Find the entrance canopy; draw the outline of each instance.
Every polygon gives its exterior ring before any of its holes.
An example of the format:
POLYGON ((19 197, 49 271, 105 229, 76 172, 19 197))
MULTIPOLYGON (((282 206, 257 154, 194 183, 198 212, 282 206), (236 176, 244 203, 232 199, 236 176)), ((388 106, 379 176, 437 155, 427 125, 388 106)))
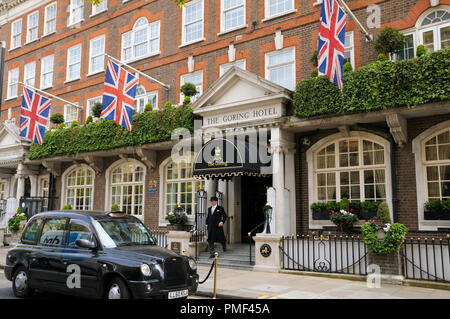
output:
POLYGON ((201 178, 229 178, 233 176, 247 175, 252 176, 265 176, 271 174, 272 170, 271 163, 271 156, 268 154, 266 145, 259 145, 256 141, 240 140, 237 136, 231 140, 224 138, 217 138, 210 141, 204 145, 200 152, 196 155, 193 170, 193 176, 201 178))

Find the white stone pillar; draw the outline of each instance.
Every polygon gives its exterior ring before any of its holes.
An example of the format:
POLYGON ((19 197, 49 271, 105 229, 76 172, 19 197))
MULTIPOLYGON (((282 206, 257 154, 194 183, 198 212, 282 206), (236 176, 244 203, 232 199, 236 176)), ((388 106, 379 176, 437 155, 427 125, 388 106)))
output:
POLYGON ((210 179, 208 180, 209 179, 205 180, 205 189, 207 193, 208 198, 207 199, 207 203, 208 203, 211 196, 214 196, 217 189, 217 180, 210 179))
POLYGON ((17 186, 16 199, 18 206, 20 202, 20 198, 24 196, 25 192, 25 177, 23 173, 23 164, 19 164, 18 167, 16 176, 17 178, 17 186))
POLYGON ((30 180, 31 187, 30 196, 33 197, 37 197, 38 195, 38 175, 31 175, 29 176, 30 180))
POLYGON ((226 180, 219 180, 218 185, 218 191, 222 193, 223 197, 222 198, 222 205, 227 213, 228 211, 228 188, 227 186, 228 184, 226 180))
POLYGON ((255 262, 254 271, 273 272, 279 272, 281 268, 281 257, 279 248, 281 237, 279 234, 257 234, 253 238, 255 242, 255 262))

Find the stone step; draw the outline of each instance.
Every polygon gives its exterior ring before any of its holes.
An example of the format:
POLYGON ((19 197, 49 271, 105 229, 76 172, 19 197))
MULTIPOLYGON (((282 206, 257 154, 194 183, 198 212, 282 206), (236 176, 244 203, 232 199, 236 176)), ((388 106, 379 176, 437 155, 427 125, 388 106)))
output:
MULTIPOLYGON (((244 262, 240 263, 225 261, 227 260, 219 260, 218 263, 218 267, 221 268, 233 269, 242 270, 252 270, 254 266, 250 265, 248 261, 246 263, 244 262)), ((201 266, 207 267, 211 267, 212 261, 212 259, 206 259, 208 260, 203 259, 199 259, 198 261, 198 265, 201 266)))

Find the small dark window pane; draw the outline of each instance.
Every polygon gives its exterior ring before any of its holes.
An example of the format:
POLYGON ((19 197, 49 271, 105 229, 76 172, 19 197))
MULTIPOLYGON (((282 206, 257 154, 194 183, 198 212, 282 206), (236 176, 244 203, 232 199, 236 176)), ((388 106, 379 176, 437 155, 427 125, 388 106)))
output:
POLYGON ((29 244, 36 244, 37 240, 38 232, 40 228, 43 220, 38 218, 31 221, 28 224, 22 235, 21 241, 24 243, 29 244))
POLYGON ((40 239, 40 244, 54 246, 62 246, 64 243, 64 237, 66 224, 67 220, 65 219, 50 219, 45 222, 40 239))

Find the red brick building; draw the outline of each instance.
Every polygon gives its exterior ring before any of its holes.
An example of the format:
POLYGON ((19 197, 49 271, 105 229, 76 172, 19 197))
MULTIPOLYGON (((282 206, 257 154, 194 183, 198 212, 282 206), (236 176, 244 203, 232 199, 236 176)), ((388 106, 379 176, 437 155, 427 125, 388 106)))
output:
MULTIPOLYGON (((288 234, 333 227, 331 221, 314 219, 310 207, 313 202, 338 201, 347 196, 356 201, 388 201, 393 220, 406 224, 411 231, 449 231, 450 221, 424 219, 423 204, 430 199, 450 199, 450 151, 443 151, 450 147, 450 106, 448 102, 422 105, 414 109, 402 108, 357 115, 347 115, 315 119, 299 119, 293 116, 289 105, 297 82, 309 77, 313 68, 310 59, 317 45, 321 0, 264 0, 220 1, 192 0, 180 9, 172 0, 106 0, 97 8, 82 0, 46 1, 24 1, 7 1, 0 6, 0 38, 5 46, 1 109, 1 119, 8 125, 18 120, 22 82, 78 104, 80 109, 54 100, 51 113, 63 113, 68 124, 75 120, 84 125, 93 104, 101 100, 106 64, 104 52, 169 85, 168 89, 141 76, 136 101, 138 113, 148 101, 161 110, 166 101, 182 104, 181 86, 188 82, 194 83, 200 93, 193 105, 194 111, 205 120, 218 115, 213 105, 221 105, 223 114, 247 107, 254 112, 261 106, 274 106, 280 113, 266 118, 219 123, 218 129, 257 127, 268 129, 274 158, 283 165, 283 172, 257 180, 238 176, 217 182, 193 179, 189 164, 174 165, 170 160, 171 141, 136 148, 128 148, 66 157, 62 156, 34 161, 25 160, 17 164, 3 163, 4 197, 45 196, 53 192, 56 210, 70 202, 78 209, 109 209, 113 202, 137 216, 153 227, 165 227, 164 215, 178 203, 191 212, 195 211, 195 193, 197 189, 219 190, 226 196, 224 205, 233 217, 228 230, 228 239, 239 243, 251 227, 261 220, 257 213, 262 207, 250 208, 250 201, 261 203, 248 190, 255 184, 274 188, 275 232, 288 234), (431 140, 436 152, 442 148, 440 155, 427 160, 424 145, 431 140), (355 165, 338 161, 341 154, 358 161, 355 165), (151 195, 146 188, 156 181, 157 192, 151 195), (365 168, 363 156, 372 156, 372 163, 365 168), (330 166, 319 164, 328 158, 337 161, 330 166), (55 177, 49 191, 49 170, 55 177), (129 203, 124 194, 132 195, 129 203), (127 172, 135 176, 127 180, 127 172), (231 66, 238 67, 227 73, 231 66), (246 215, 243 210, 253 211, 246 215)), ((348 5, 374 38, 386 26, 397 28, 407 37, 405 48, 395 59, 414 58, 417 45, 424 44, 429 51, 439 50, 450 44, 450 0, 409 0, 351 0, 348 5)), ((377 53, 350 18, 346 32, 345 58, 356 69, 376 60, 377 53)))

